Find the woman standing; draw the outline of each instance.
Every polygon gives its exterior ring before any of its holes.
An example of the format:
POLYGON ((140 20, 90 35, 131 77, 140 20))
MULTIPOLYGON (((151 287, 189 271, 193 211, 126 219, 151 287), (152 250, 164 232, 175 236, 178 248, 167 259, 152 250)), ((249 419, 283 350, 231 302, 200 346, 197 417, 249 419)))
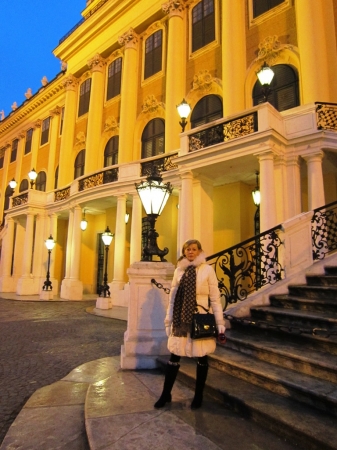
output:
POLYGON ((194 398, 191 405, 191 409, 197 409, 202 405, 203 393, 208 371, 208 354, 215 352, 216 342, 215 338, 192 340, 190 336, 193 315, 197 307, 200 314, 206 313, 203 308, 209 309, 214 313, 219 334, 223 334, 225 330, 222 308, 216 275, 212 267, 206 263, 205 255, 198 240, 193 239, 185 242, 182 249, 182 255, 175 270, 170 293, 167 314, 165 320, 166 333, 168 337, 168 348, 171 353, 170 359, 167 365, 163 390, 161 396, 154 406, 156 408, 163 408, 166 403, 171 401, 171 391, 177 375, 181 356, 192 357, 197 357, 196 384, 194 398))

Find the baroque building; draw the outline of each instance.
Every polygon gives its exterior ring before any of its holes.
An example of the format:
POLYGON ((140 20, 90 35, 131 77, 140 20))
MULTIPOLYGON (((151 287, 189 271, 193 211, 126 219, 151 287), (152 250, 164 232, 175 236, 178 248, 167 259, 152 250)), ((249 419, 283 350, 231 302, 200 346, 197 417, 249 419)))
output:
POLYGON ((25 101, 0 121, 1 245, 0 292, 11 292, 21 296, 41 293, 47 270, 48 254, 43 242, 51 235, 57 243, 51 254, 50 273, 54 293, 66 300, 79 300, 86 294, 95 294, 102 283, 104 252, 101 236, 108 225, 114 236, 109 252, 108 277, 113 305, 127 305, 127 268, 141 258, 147 219, 134 184, 144 179, 153 165, 159 167, 164 181, 172 184, 173 192, 156 224, 159 247, 169 246, 167 260, 175 264, 183 242, 190 238, 200 239, 208 256, 254 236, 255 207, 251 197, 258 171, 261 196, 259 231, 265 231, 292 218, 336 200, 337 134, 336 34, 337 0, 198 0, 90 0, 82 12, 83 20, 58 42, 53 54, 62 61, 62 71, 52 80, 43 80, 38 93, 27 92, 25 101), (267 92, 258 80, 257 73, 265 63, 274 71, 274 77, 267 92), (185 98, 192 112, 183 133, 176 107, 185 98), (34 168, 37 179, 31 182, 28 175, 34 168), (88 227, 82 232, 80 225, 84 217, 88 227), (12 179, 18 184, 14 189, 8 185, 12 179))

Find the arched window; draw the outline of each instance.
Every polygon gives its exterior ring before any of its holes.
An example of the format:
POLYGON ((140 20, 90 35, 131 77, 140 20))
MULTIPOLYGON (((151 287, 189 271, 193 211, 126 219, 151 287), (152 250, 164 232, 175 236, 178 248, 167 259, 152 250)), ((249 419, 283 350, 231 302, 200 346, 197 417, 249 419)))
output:
POLYGON ((117 164, 118 162, 118 152, 119 140, 119 136, 112 136, 114 137, 110 138, 105 148, 104 155, 104 167, 108 167, 108 166, 117 164))
POLYGON ((54 184, 54 189, 57 189, 58 185, 58 177, 59 171, 59 167, 58 165, 55 171, 54 184))
POLYGON ((27 179, 23 179, 20 184, 19 188, 19 192, 21 192, 25 191, 29 189, 29 184, 27 179))
POLYGON ((193 110, 191 117, 191 127, 194 128, 213 121, 223 117, 223 112, 222 99, 215 95, 209 95, 202 98, 196 105, 193 110))
POLYGON ((153 119, 148 123, 144 129, 142 136, 142 158, 147 158, 158 155, 164 153, 165 149, 165 124, 164 120, 160 119, 153 119))
MULTIPOLYGON (((268 95, 267 101, 275 107, 279 111, 283 111, 294 107, 299 106, 299 91, 298 74, 290 65, 276 65, 271 67, 274 72, 274 76, 270 86, 270 92, 268 95)), ((264 102, 264 96, 262 91, 262 87, 259 81, 257 80, 253 89, 253 104, 254 106, 264 102)))
POLYGON ((75 179, 83 175, 84 174, 85 158, 85 149, 82 149, 77 155, 74 165, 74 179, 75 179))
POLYGON ((192 50, 193 52, 203 47, 211 42, 215 40, 215 21, 214 4, 214 0, 201 0, 192 10, 192 50))
POLYGON ((36 179, 35 185, 37 190, 45 192, 46 190, 46 174, 44 171, 40 171, 36 179))

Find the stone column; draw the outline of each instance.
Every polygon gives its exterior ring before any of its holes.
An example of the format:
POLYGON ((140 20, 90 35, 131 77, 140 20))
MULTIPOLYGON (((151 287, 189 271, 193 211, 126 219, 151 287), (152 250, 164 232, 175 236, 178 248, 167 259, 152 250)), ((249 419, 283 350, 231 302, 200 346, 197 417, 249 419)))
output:
POLYGON ((181 103, 186 94, 185 92, 186 86, 186 46, 180 44, 186 42, 186 24, 184 20, 185 14, 185 6, 180 2, 170 0, 162 5, 163 11, 169 15, 167 54, 166 79, 166 98, 165 102, 166 106, 165 129, 165 153, 179 148, 180 144, 179 137, 181 130, 179 123, 179 116, 175 107, 181 103))
POLYGON ((0 288, 0 292, 12 292, 11 271, 13 253, 14 233, 15 223, 12 218, 7 218, 6 223, 6 230, 3 239, 1 258, 1 269, 0 288))
POLYGON ((125 46, 122 76, 121 96, 120 119, 119 150, 118 159, 119 164, 131 162, 133 159, 134 132, 137 116, 137 104, 138 94, 137 90, 138 86, 138 68, 139 64, 138 57, 138 36, 131 27, 130 30, 119 37, 118 41, 120 45, 124 45, 125 46))
POLYGON ((60 127, 60 119, 61 109, 58 105, 54 110, 50 111, 51 117, 50 143, 49 149, 48 166, 48 171, 46 187, 46 192, 50 191, 54 189, 55 173, 55 159, 58 139, 60 127))
POLYGON ((198 179, 194 181, 193 191, 194 211, 194 238, 200 240, 204 249, 206 254, 209 255, 214 254, 213 241, 213 184, 211 180, 205 177, 198 177, 198 179), (207 222, 207 226, 205 226, 205 221, 207 222))
POLYGON ((245 0, 230 0, 222 3, 221 22, 222 62, 222 83, 225 93, 223 101, 223 113, 224 117, 244 110, 246 106, 245 104, 244 91, 247 64, 246 61, 246 40, 242 37, 246 35, 245 0))
POLYGON ((179 241, 182 245, 186 240, 194 238, 194 228, 193 224, 194 220, 193 195, 193 175, 191 171, 181 173, 181 178, 182 182, 179 209, 179 241))
POLYGON ((336 85, 335 81, 337 69, 336 40, 334 21, 333 22, 334 12, 332 0, 327 0, 323 2, 318 2, 315 0, 297 0, 295 9, 296 15, 297 34, 299 53, 301 56, 301 68, 302 104, 312 103, 316 101, 327 102, 335 101, 336 97, 336 85))
POLYGON ((77 106, 77 93, 78 81, 73 75, 69 75, 64 82, 64 86, 66 91, 65 102, 65 106, 60 150, 58 183, 58 187, 61 188, 71 182, 73 178, 73 166, 69 162, 69 156, 72 152, 74 143, 75 128, 77 112, 76 108, 77 106))
POLYGON ((276 203, 274 179, 274 156, 271 151, 263 154, 258 155, 259 162, 260 166, 260 190, 261 194, 260 215, 260 232, 263 232, 277 225, 276 214, 276 203))
POLYGON ((301 190, 300 171, 299 156, 291 156, 286 158, 286 186, 285 184, 286 191, 287 214, 286 219, 289 219, 301 213, 301 190))
POLYGON ((322 168, 322 160, 325 154, 321 151, 314 154, 303 156, 307 164, 308 172, 308 209, 309 211, 314 209, 325 205, 325 201, 324 186, 322 168))
POLYGON ((33 169, 34 168, 37 172, 37 164, 38 152, 40 145, 41 131, 41 127, 42 123, 41 120, 37 120, 34 124, 33 129, 32 139, 31 152, 31 166, 29 170, 29 171, 33 169))
POLYGON ((141 260, 141 244, 142 222, 142 204, 140 199, 138 193, 133 193, 132 214, 131 228, 130 251, 130 265, 141 260))
POLYGON ((33 250, 34 228, 35 214, 28 212, 26 216, 26 225, 24 245, 22 256, 22 274, 18 281, 16 291, 18 295, 31 295, 36 293, 34 287, 34 280, 31 276, 31 269, 33 250))
POLYGON ((111 284, 111 290, 119 290, 123 289, 125 282, 124 278, 125 258, 125 248, 126 226, 125 222, 126 204, 126 195, 121 195, 117 197, 117 210, 114 242, 114 269, 113 280, 111 284))
POLYGON ((274 165, 274 182, 276 187, 275 191, 276 211, 276 219, 277 225, 285 221, 287 217, 286 191, 286 167, 285 160, 283 156, 279 156, 275 158, 274 165))
POLYGON ((60 297, 64 299, 73 300, 82 300, 83 296, 83 285, 79 278, 80 274, 81 233, 80 224, 82 213, 80 206, 75 206, 73 210, 73 217, 69 221, 67 245, 67 259, 66 278, 62 281, 61 288, 60 297))
POLYGON ((105 60, 98 54, 88 61, 88 65, 91 70, 92 75, 91 82, 90 105, 89 106, 87 130, 86 145, 85 174, 86 174, 96 171, 102 167, 103 155, 99 153, 100 145, 99 145, 102 132, 103 103, 104 101, 104 76, 105 60))

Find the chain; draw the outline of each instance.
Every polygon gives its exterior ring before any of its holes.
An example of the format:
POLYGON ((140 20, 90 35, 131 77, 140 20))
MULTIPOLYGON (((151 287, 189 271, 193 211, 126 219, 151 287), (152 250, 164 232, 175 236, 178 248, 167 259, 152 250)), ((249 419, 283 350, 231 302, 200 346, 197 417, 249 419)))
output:
POLYGON ((245 325, 249 325, 273 329, 277 329, 279 331, 294 332, 298 334, 311 334, 314 336, 320 336, 328 338, 331 336, 337 335, 337 331, 328 330, 324 328, 320 328, 316 327, 311 329, 305 329, 298 327, 294 326, 290 326, 270 324, 263 322, 256 321, 245 318, 241 319, 241 318, 234 317, 228 314, 224 314, 224 317, 230 321, 237 322, 245 325))
POLYGON ((169 294, 170 293, 170 289, 168 288, 166 288, 162 285, 164 284, 158 283, 155 279, 151 279, 151 283, 153 284, 160 289, 163 289, 166 294, 169 294))

